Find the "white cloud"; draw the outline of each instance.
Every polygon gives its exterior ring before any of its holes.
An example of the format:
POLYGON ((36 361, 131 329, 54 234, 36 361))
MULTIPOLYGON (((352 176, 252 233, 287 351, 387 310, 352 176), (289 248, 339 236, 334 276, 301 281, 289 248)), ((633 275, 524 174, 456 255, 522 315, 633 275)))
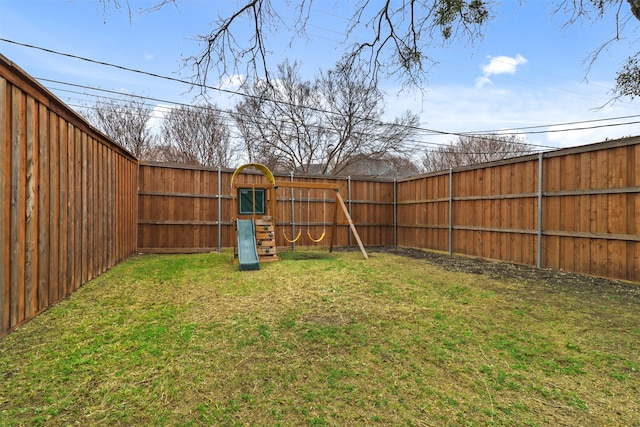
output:
POLYGON ((548 127, 548 139, 553 145, 557 145, 561 147, 584 145, 586 140, 589 143, 599 142, 607 137, 605 136, 599 136, 595 129, 578 129, 572 130, 572 129, 581 127, 574 125, 557 125, 548 127))
POLYGON ((479 77, 475 80, 475 84, 477 88, 481 88, 485 86, 485 85, 492 84, 492 81, 486 76, 482 76, 480 77, 479 77))
POLYGON ((150 53, 145 53, 144 56, 145 60, 150 60, 154 59, 154 55, 150 53))
POLYGON ((238 74, 233 74, 235 75, 225 76, 220 82, 220 87, 223 88, 236 88, 240 86, 241 86, 244 81, 244 79, 242 75, 238 74))
POLYGON ((490 62, 482 67, 483 75, 476 79, 476 87, 482 87, 493 82, 489 79, 492 75, 507 74, 515 74, 519 65, 527 64, 527 59, 518 53, 515 57, 501 56, 493 57, 489 57, 490 62))
POLYGON ((483 67, 483 71, 485 75, 500 74, 513 74, 516 72, 516 68, 520 65, 527 63, 526 58, 519 54, 518 54, 513 58, 505 56, 491 57, 491 61, 483 67))

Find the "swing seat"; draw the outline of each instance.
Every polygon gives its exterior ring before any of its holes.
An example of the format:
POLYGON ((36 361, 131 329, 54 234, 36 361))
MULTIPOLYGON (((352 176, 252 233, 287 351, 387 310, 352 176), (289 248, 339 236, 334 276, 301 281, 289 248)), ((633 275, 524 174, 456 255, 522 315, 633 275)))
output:
POLYGON ((318 239, 314 239, 311 235, 309 231, 307 231, 307 235, 311 241, 318 243, 322 241, 325 237, 326 233, 324 230, 322 234, 318 239))
POLYGON ((283 236, 286 241, 290 243, 294 243, 298 241, 300 239, 301 235, 301 231, 300 230, 294 240, 289 239, 284 231, 283 232, 283 236))

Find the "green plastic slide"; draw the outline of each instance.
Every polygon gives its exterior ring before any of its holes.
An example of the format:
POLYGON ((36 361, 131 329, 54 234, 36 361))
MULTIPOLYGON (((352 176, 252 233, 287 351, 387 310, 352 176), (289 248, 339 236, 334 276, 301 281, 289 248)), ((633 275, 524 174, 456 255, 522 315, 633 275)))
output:
POLYGON ((237 223, 238 249, 239 271, 255 270, 259 270, 259 264, 255 233, 255 225, 253 219, 243 220, 238 219, 237 223))

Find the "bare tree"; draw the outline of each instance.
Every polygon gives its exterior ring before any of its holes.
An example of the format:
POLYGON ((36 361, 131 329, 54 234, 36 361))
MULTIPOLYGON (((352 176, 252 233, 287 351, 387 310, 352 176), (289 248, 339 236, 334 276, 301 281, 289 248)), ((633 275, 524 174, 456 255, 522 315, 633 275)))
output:
POLYGON ((103 132, 117 143, 128 150, 139 159, 145 159, 149 150, 154 144, 154 137, 148 126, 148 121, 152 116, 153 108, 137 97, 130 97, 124 100, 107 99, 99 100, 96 105, 87 109, 87 119, 97 128, 103 132))
POLYGON ((320 99, 315 82, 302 80, 298 72, 299 64, 286 61, 278 65, 277 81, 273 86, 262 80, 256 81, 253 85, 245 87, 245 98, 235 106, 233 116, 238 129, 245 143, 249 160, 263 163, 276 170, 300 170, 308 173, 311 163, 319 161, 323 155, 320 148, 323 130, 318 115, 315 110, 320 103, 320 99))
MULTIPOLYGON (((640 12, 640 0, 562 0, 557 2, 556 15, 563 14, 569 17, 565 25, 568 26, 582 20, 592 21, 606 19, 610 19, 613 23, 613 34, 609 39, 605 40, 591 52, 587 59, 590 68, 598 59, 601 53, 606 51, 610 44, 626 39, 624 35, 627 30, 633 39, 631 43, 637 46, 637 35, 632 35, 639 30, 640 12)), ((628 57, 626 62, 617 73, 616 80, 616 85, 612 92, 613 97, 612 101, 628 96, 632 99, 640 95, 640 51, 637 51, 628 57)))
POLYGON ((233 156, 230 144, 230 132, 224 117, 226 113, 213 103, 195 106, 182 106, 174 108, 165 116, 161 126, 161 134, 164 160, 188 164, 197 164, 207 166, 229 167, 233 156))
MULTIPOLYGON (((354 3, 349 23, 342 29, 345 33, 342 58, 352 65, 363 65, 372 80, 376 82, 379 75, 396 75, 409 84, 421 88, 428 70, 437 60, 430 55, 433 48, 458 39, 469 43, 482 38, 485 25, 492 20, 497 2, 492 0, 405 0, 400 2, 360 0, 354 3), (364 41, 350 44, 354 33, 367 34, 364 41)), ((186 64, 194 68, 194 83, 205 92, 210 72, 217 70, 222 75, 241 74, 269 80, 269 52, 274 49, 267 43, 273 34, 289 31, 292 41, 306 36, 306 26, 312 13, 314 0, 304 0, 298 3, 288 1, 277 3, 267 0, 243 0, 237 2, 232 12, 225 16, 219 16, 209 32, 197 37, 201 45, 200 53, 185 59, 186 64)), ((638 24, 640 20, 640 0, 555 0, 555 15, 568 17, 566 25, 571 25, 581 20, 604 20, 612 23, 615 34, 612 38, 603 41, 586 60, 593 63, 610 43, 625 39, 624 33, 629 34, 631 44, 637 43, 638 24)), ((613 92, 614 100, 624 96, 640 96, 640 52, 635 51, 617 74, 616 87, 613 92)), ((105 16, 110 8, 125 9, 131 17, 133 12, 129 0, 99 0, 105 16)), ((168 5, 177 5, 181 0, 156 0, 154 5, 138 12, 157 11, 168 5)))
POLYGON ((443 145, 432 151, 425 152, 422 163, 425 172, 429 172, 493 161, 531 154, 534 152, 534 146, 528 144, 524 138, 512 134, 506 135, 487 134, 485 135, 463 135, 449 145, 443 145))
POLYGON ((303 81, 298 74, 299 64, 281 63, 272 85, 261 80, 245 88, 246 98, 236 105, 233 115, 238 128, 245 142, 250 160, 262 162, 275 169, 299 171, 303 173, 340 174, 346 167, 362 158, 377 159, 390 154, 402 153, 405 139, 414 134, 418 121, 417 115, 408 113, 390 123, 382 121, 383 113, 383 94, 372 84, 348 66, 338 66, 333 70, 321 74, 313 81, 303 81))
MULTIPOLYGON (((431 47, 459 37, 464 37, 471 41, 481 36, 483 24, 490 20, 490 2, 481 0, 410 0, 396 3, 390 1, 380 2, 361 1, 357 2, 349 23, 345 29, 343 60, 353 66, 366 65, 371 80, 376 81, 381 70, 386 75, 400 74, 413 84, 422 83, 426 66, 435 62, 428 53, 431 47), (353 44, 347 42, 352 39, 351 34, 364 28, 371 34, 369 40, 353 44)), ((239 3, 233 13, 225 17, 219 17, 211 31, 198 37, 202 47, 201 53, 186 59, 194 68, 197 84, 206 85, 209 72, 215 68, 224 75, 240 73, 269 80, 268 53, 268 40, 272 33, 287 30, 291 33, 291 40, 306 36, 306 25, 312 10, 313 0, 304 0, 293 8, 289 1, 276 6, 269 0, 246 0, 239 3), (293 21, 283 19, 284 14, 291 13, 292 9, 296 12, 293 21), (251 37, 236 37, 237 32, 250 30, 251 37)))
POLYGON ((419 121, 418 116, 407 111, 402 117, 396 118, 390 123, 382 121, 383 113, 384 95, 366 75, 349 63, 339 63, 334 69, 320 74, 317 83, 328 113, 324 115, 323 123, 330 137, 325 148, 327 155, 325 168, 322 173, 341 174, 344 168, 360 158, 380 159, 391 154, 403 154, 405 140, 415 134, 419 121))

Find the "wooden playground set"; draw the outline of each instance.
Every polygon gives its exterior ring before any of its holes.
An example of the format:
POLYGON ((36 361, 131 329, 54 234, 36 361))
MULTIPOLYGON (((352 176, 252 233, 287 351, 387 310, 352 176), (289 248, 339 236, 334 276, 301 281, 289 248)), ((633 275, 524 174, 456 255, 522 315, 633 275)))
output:
MULTIPOLYGON (((339 212, 342 212, 364 258, 368 259, 367 253, 337 186, 325 183, 293 182, 276 182, 274 175, 265 165, 257 163, 248 163, 237 168, 231 178, 232 195, 234 199, 235 215, 233 219, 235 224, 236 238, 234 242, 234 262, 238 262, 240 271, 259 269, 260 262, 277 261, 276 235, 277 215, 276 205, 277 199, 276 192, 277 188, 319 189, 335 193, 335 206, 329 234, 329 252, 333 251, 335 231, 339 218, 339 212), (244 170, 251 168, 255 169, 263 174, 267 182, 260 184, 242 184, 234 183, 236 176, 244 170)), ((302 223, 295 237, 287 238, 286 231, 282 231, 283 237, 286 241, 293 243, 298 242, 302 235, 302 223)), ((327 231, 323 226, 323 233, 318 237, 313 237, 308 229, 307 236, 314 243, 319 243, 327 237, 327 231)))

